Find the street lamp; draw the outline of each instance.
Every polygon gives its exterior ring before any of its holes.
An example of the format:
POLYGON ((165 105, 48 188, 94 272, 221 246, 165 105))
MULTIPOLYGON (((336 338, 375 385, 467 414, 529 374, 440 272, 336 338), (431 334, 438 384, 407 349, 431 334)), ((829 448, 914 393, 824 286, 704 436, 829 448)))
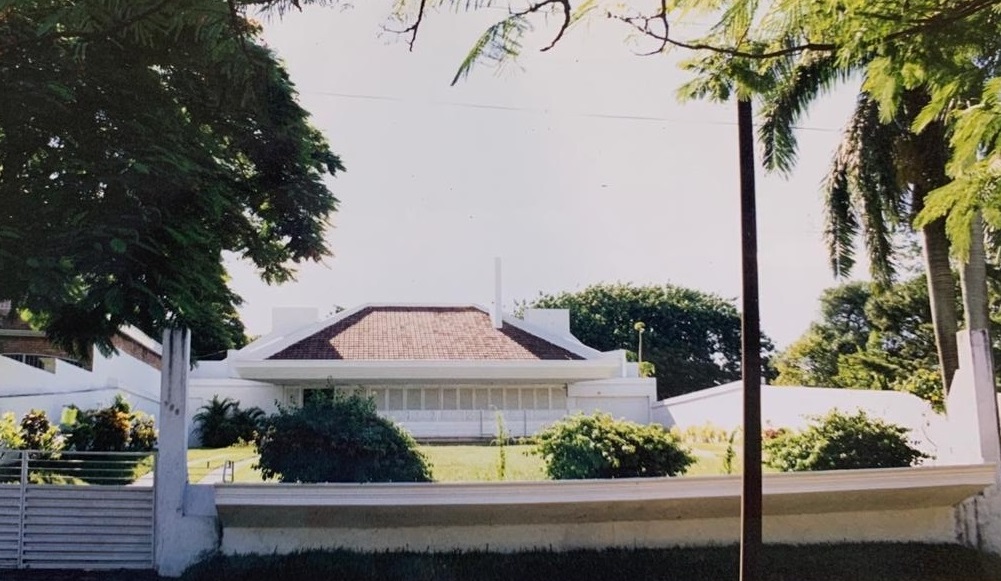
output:
POLYGON ((633 328, 638 334, 638 345, 637 360, 639 364, 642 364, 643 335, 646 325, 641 321, 635 323, 633 328))

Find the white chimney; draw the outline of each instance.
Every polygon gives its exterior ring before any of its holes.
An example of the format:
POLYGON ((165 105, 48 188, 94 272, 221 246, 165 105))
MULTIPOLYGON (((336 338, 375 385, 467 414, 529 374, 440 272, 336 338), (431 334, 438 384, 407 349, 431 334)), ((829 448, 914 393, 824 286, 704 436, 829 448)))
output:
POLYGON ((565 337, 571 337, 570 326, 570 313, 569 309, 555 309, 525 308, 523 316, 525 322, 546 330, 556 336, 565 337))
POLYGON ((319 314, 318 309, 313 307, 276 307, 272 309, 272 333, 286 334, 317 322, 319 314))
POLYGON ((502 297, 502 265, 500 257, 495 257, 494 261, 495 271, 495 297, 492 314, 492 323, 494 328, 499 329, 503 326, 502 297))

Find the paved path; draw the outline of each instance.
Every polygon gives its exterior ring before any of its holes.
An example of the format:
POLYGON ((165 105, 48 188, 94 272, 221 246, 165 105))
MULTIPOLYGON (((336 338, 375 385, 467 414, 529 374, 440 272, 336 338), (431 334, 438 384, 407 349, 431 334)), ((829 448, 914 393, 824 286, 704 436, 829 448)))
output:
MULTIPOLYGON (((214 484, 223 483, 223 479, 224 467, 220 467, 208 473, 197 482, 199 484, 214 484)), ((255 455, 254 457, 242 459, 234 463, 234 470, 240 467, 256 462, 259 458, 255 455)))

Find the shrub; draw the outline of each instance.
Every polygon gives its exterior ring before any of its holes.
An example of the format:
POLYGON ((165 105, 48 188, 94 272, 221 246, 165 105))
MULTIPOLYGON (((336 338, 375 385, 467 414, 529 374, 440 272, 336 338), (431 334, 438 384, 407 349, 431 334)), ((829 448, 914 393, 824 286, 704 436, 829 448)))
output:
POLYGON ((126 399, 119 395, 107 408, 82 410, 72 405, 64 415, 65 424, 61 426, 65 436, 65 447, 67 452, 62 453, 59 464, 53 464, 53 469, 83 480, 97 484, 128 484, 151 469, 151 462, 141 455, 126 458, 110 455, 75 455, 71 452, 148 452, 155 448, 157 438, 153 418, 137 410, 133 411, 126 399))
POLYGON ((537 435, 538 446, 535 452, 544 458, 546 475, 552 479, 583 479, 673 476, 684 473, 695 460, 689 451, 681 445, 679 439, 660 425, 642 425, 622 420, 615 420, 609 414, 598 413, 593 415, 579 414, 559 421, 537 435))
POLYGON ((197 425, 196 429, 203 447, 212 448, 221 448, 230 446, 242 440, 248 442, 253 441, 256 437, 265 414, 260 408, 254 407, 241 410, 239 402, 228 397, 220 400, 218 395, 214 395, 210 402, 201 407, 199 412, 193 418, 197 425))
POLYGON ((22 449, 24 445, 23 435, 20 427, 13 412, 5 412, 0 417, 0 448, 13 449, 22 449))
POLYGON ((852 415, 846 414, 836 409, 823 416, 810 417, 810 425, 802 431, 784 431, 763 442, 766 464, 782 471, 803 471, 849 469, 905 467, 914 465, 929 457, 909 444, 907 439, 908 429, 870 416, 861 410, 852 415))
POLYGON ((389 420, 378 416, 373 398, 356 393, 350 395, 335 390, 317 391, 315 397, 308 398, 301 408, 279 407, 279 412, 264 419, 256 444, 260 457, 258 465, 265 479, 277 479, 282 482, 430 482, 430 467, 411 436, 389 420))
POLYGON ((56 451, 62 448, 62 438, 57 427, 51 424, 44 411, 32 409, 21 419, 20 426, 23 448, 30 450, 56 451))

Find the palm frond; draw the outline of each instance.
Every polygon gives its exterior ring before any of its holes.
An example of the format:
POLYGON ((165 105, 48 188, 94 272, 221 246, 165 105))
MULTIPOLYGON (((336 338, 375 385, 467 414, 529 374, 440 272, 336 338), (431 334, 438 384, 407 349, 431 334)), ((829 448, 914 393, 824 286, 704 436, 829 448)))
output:
POLYGON ((880 123, 878 104, 864 93, 859 96, 855 111, 844 132, 825 185, 826 216, 825 235, 835 275, 844 276, 854 263, 854 243, 860 234, 870 262, 870 272, 877 284, 889 284, 895 275, 893 233, 900 224, 907 207, 903 190, 898 183, 894 150, 895 143, 906 130, 895 124, 880 123))
POLYGON ((859 224, 852 207, 848 176, 850 161, 842 144, 834 155, 831 167, 825 179, 823 187, 824 199, 824 238, 827 248, 832 272, 837 277, 847 277, 855 263, 854 243, 859 230, 859 224))
POLYGON ((514 14, 489 27, 473 46, 460 65, 451 83, 453 85, 467 77, 475 65, 484 61, 490 62, 495 66, 499 66, 516 58, 520 54, 522 46, 521 39, 524 34, 532 30, 531 23, 522 15, 514 14))
POLYGON ((775 89, 764 96, 760 116, 761 122, 758 132, 758 138, 763 148, 763 163, 766 169, 788 175, 797 160, 797 140, 795 134, 795 126, 812 102, 819 96, 825 93, 836 83, 845 79, 850 72, 838 65, 835 58, 829 55, 819 56, 807 54, 792 63, 778 63, 772 72, 776 82, 775 89))

